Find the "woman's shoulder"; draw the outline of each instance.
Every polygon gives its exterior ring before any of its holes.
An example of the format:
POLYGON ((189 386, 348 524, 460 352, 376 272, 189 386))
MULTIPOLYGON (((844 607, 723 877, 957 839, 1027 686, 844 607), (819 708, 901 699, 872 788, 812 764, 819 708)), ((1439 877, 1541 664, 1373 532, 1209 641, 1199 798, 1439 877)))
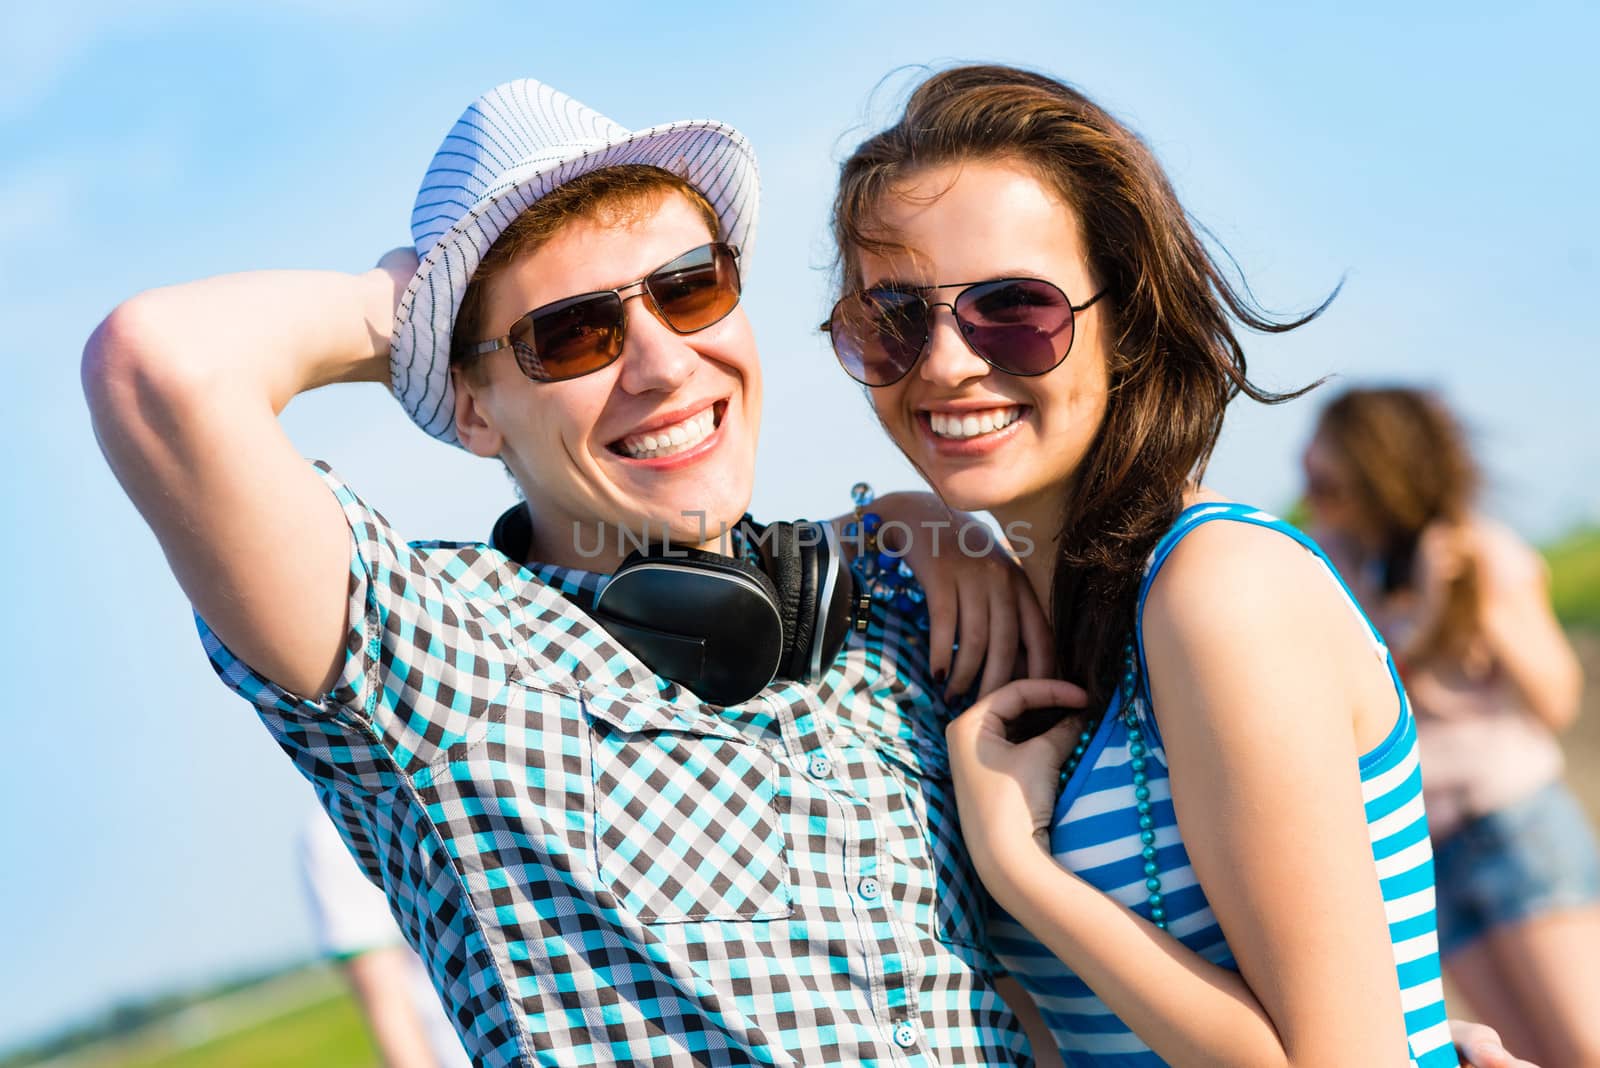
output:
POLYGON ((1250 504, 1230 499, 1205 488, 1186 495, 1184 508, 1150 560, 1151 594, 1158 585, 1256 584, 1263 579, 1315 573, 1320 568, 1316 546, 1310 537, 1270 512, 1250 504))
POLYGON ((1269 514, 1240 505, 1231 505, 1207 522, 1188 526, 1151 582, 1140 622, 1153 688, 1166 684, 1166 693, 1192 714, 1237 724, 1258 722, 1254 714, 1275 715, 1290 701, 1299 720, 1318 708, 1331 714, 1339 709, 1370 708, 1384 729, 1361 732, 1380 736, 1392 725, 1393 681, 1382 662, 1386 652, 1354 599, 1308 537, 1269 514), (1302 700, 1315 692, 1317 701, 1302 700))
POLYGON ((1159 620, 1183 629, 1250 626, 1253 620, 1269 623, 1308 603, 1336 604, 1340 594, 1309 539, 1266 511, 1213 495, 1191 502, 1153 564, 1144 607, 1146 624, 1159 620))
POLYGON ((1482 578, 1492 588, 1511 588, 1543 583, 1548 572, 1542 556, 1508 525, 1492 518, 1474 515, 1468 518, 1463 526, 1482 578))

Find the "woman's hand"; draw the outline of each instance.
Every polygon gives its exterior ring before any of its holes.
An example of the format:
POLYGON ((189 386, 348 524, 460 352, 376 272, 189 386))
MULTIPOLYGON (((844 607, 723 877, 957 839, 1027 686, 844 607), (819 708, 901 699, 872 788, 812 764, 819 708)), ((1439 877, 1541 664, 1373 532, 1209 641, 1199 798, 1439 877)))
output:
POLYGON ((885 520, 879 536, 885 549, 905 559, 926 593, 929 616, 930 667, 935 679, 945 683, 946 699, 966 693, 978 681, 978 696, 989 694, 1024 671, 1031 678, 1048 678, 1054 671, 1053 637, 1044 613, 1020 569, 999 545, 993 533, 978 517, 951 509, 932 494, 907 492, 884 495, 872 508, 885 520))
POLYGON ((1432 616, 1443 612, 1447 604, 1451 587, 1466 577, 1474 567, 1477 548, 1475 533, 1469 524, 1439 520, 1427 525, 1419 538, 1415 554, 1413 579, 1420 605, 1432 616))
POLYGON ((1459 1056, 1474 1068, 1538 1068, 1533 1063, 1516 1057, 1505 1049, 1495 1031, 1485 1025, 1452 1019, 1448 1021, 1453 1042, 1459 1056))
POLYGON ((1404 664, 1419 663, 1436 655, 1451 636, 1447 632, 1452 602, 1463 596, 1474 596, 1467 584, 1475 573, 1477 546, 1474 532, 1469 524, 1439 520, 1425 527, 1418 540, 1412 563, 1411 586, 1415 594, 1408 637, 1395 653, 1404 664))
POLYGON ((1477 551, 1476 531, 1468 524, 1439 520, 1427 525, 1419 538, 1416 553, 1416 579, 1420 590, 1437 592, 1462 577, 1472 565, 1477 551))
POLYGON ((1087 702, 1081 687, 1056 680, 1025 679, 1002 686, 949 724, 946 737, 962 832, 977 871, 992 893, 1002 898, 1009 874, 1021 863, 1049 853, 1049 832, 1061 786, 1060 772, 1077 740, 1082 717, 1067 715, 1039 735, 1017 743, 1010 740, 1010 727, 1034 708, 1080 708, 1087 702))

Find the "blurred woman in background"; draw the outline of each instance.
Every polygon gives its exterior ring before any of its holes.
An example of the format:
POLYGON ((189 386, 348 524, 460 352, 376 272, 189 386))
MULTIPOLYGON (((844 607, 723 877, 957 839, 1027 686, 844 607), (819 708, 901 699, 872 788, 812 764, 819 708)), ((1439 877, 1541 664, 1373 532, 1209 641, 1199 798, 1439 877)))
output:
POLYGON ((1459 424, 1438 398, 1419 389, 1352 389, 1327 406, 1304 457, 1305 493, 1314 532, 1391 645, 1418 714, 1425 801, 1435 847, 1439 934, 1445 969, 1482 1018, 1523 1055, 1547 1065, 1600 1065, 1600 849, 1578 802, 1562 783, 1562 755, 1554 737, 1576 719, 1582 686, 1580 666, 1551 609, 1546 569, 1539 555, 1507 528, 1475 512, 1479 472, 1459 424))

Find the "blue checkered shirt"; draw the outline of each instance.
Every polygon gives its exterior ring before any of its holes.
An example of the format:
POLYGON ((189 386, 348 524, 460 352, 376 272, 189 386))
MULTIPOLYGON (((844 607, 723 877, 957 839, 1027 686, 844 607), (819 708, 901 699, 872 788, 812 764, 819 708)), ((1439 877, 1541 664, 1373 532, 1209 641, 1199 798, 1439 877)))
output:
POLYGON ((584 613, 603 577, 551 566, 526 567, 481 544, 407 543, 324 467, 353 534, 346 657, 334 689, 320 703, 294 697, 249 669, 200 622, 207 653, 225 684, 254 703, 269 730, 310 782, 367 876, 383 887, 405 936, 421 955, 473 1061, 481 1065, 1024 1064, 1031 1060, 1015 1019, 995 991, 981 889, 961 847, 943 734, 949 716, 928 673, 926 635, 882 605, 816 687, 778 681, 741 706, 712 707, 648 670, 584 613))

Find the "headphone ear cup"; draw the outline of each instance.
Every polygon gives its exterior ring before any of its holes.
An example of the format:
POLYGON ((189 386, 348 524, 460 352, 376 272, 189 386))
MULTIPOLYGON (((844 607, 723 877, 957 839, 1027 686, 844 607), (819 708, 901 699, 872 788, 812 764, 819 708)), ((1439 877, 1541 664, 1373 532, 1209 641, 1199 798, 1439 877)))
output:
POLYGON ((799 579, 795 626, 792 639, 786 640, 786 677, 809 682, 810 671, 817 619, 818 600, 821 595, 822 560, 825 549, 821 531, 811 522, 795 524, 797 557, 796 562, 799 579))
POLYGON ((821 674, 825 674, 844 647, 851 629, 856 609, 857 587, 854 574, 837 543, 830 541, 821 547, 825 554, 818 562, 822 570, 819 585, 828 595, 828 602, 819 606, 819 630, 812 641, 821 647, 817 660, 821 668, 821 674), (830 569, 832 573, 832 589, 827 589, 830 569))
POLYGON ((795 524, 775 521, 767 526, 761 543, 766 573, 774 588, 783 634, 783 652, 780 660, 779 677, 789 678, 793 662, 794 636, 796 632, 802 580, 795 524))
POLYGON ((777 589, 763 569, 745 561, 693 549, 676 549, 671 554, 632 554, 613 574, 597 597, 591 614, 621 644, 658 675, 681 684, 704 701, 723 706, 745 702, 778 677, 788 658, 777 589))

